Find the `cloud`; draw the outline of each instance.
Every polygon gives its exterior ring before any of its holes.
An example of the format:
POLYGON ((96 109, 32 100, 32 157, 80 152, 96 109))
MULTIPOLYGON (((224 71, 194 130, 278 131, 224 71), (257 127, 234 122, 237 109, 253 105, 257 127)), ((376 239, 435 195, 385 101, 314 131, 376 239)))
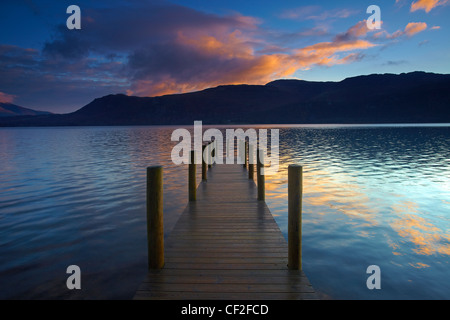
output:
POLYGON ((13 99, 17 96, 12 95, 2 92, 0 92, 0 102, 3 103, 11 103, 15 100, 13 99))
POLYGON ((181 29, 186 33, 194 34, 202 30, 213 33, 220 32, 231 29, 237 29, 253 30, 259 22, 258 19, 237 14, 222 16, 200 12, 183 6, 168 4, 154 4, 146 2, 132 6, 123 6, 107 8, 100 10, 85 9, 82 18, 83 29, 78 31, 68 30, 63 24, 57 28, 55 37, 45 43, 44 52, 53 56, 60 56, 74 58, 80 58, 86 56, 90 53, 119 52, 130 52, 150 45, 173 41, 181 29))
POLYGON ((345 32, 337 35, 336 38, 337 41, 341 41, 353 39, 365 36, 370 31, 367 27, 367 21, 363 20, 351 27, 345 32))
POLYGON ((210 34, 226 35, 237 28, 249 33, 257 28, 260 20, 235 13, 223 16, 208 14, 184 7, 160 2, 145 3, 137 1, 131 7, 127 2, 123 5, 95 10, 84 7, 82 17, 82 30, 69 30, 63 25, 56 26, 52 37, 47 40, 41 50, 23 48, 16 46, 0 45, 0 90, 18 96, 21 104, 28 107, 57 112, 81 107, 97 97, 112 93, 126 92, 144 85, 146 80, 151 88, 171 87, 174 92, 182 92, 188 89, 177 78, 196 80, 192 72, 205 71, 200 67, 204 61, 204 55, 194 52, 186 45, 179 42, 180 31, 193 39, 210 34), (196 64, 190 69, 186 67, 197 57, 196 64), (186 73, 177 75, 177 69, 181 70, 183 65, 186 73), (145 73, 154 72, 154 76, 145 73), (140 62, 148 64, 141 66, 140 62), (180 90, 175 90, 178 84, 180 90), (181 48, 180 53, 175 52, 181 48))
POLYGON ((308 55, 312 55, 316 54, 322 56, 329 56, 336 53, 341 52, 351 51, 361 49, 366 49, 375 46, 375 45, 366 40, 357 39, 357 40, 346 41, 324 42, 315 44, 298 50, 300 52, 308 55))
POLYGON ((277 15, 278 17, 283 19, 300 20, 310 20, 321 21, 329 19, 336 19, 347 18, 355 14, 359 13, 359 11, 347 9, 342 9, 324 10, 319 6, 314 5, 312 6, 304 6, 286 10, 277 15))
POLYGON ((419 0, 417 1, 412 3, 411 6, 410 11, 413 12, 419 10, 425 10, 426 13, 430 12, 433 8, 447 4, 450 0, 419 0))
POLYGON ((124 92, 129 85, 128 80, 120 75, 124 68, 120 63, 99 58, 71 59, 56 58, 47 60, 38 50, 9 45, 0 45, 0 89, 15 97, 14 102, 20 105, 34 109, 58 112, 67 112, 84 105, 97 97, 115 92, 124 92))
MULTIPOLYGON (((108 9, 100 13, 87 11, 88 20, 81 22, 90 31, 81 33, 71 32, 62 27, 58 30, 56 37, 45 44, 44 53, 51 57, 69 57, 73 59, 82 59, 107 53, 123 63, 123 69, 118 76, 128 79, 131 85, 125 90, 128 94, 150 96, 199 90, 216 85, 245 83, 254 84, 264 84, 276 78, 291 76, 298 70, 310 68, 315 65, 328 65, 350 63, 362 59, 363 55, 352 52, 375 46, 366 41, 358 41, 357 38, 364 36, 367 32, 365 24, 361 22, 330 42, 324 42, 301 49, 280 46, 279 40, 271 41, 267 39, 268 31, 259 28, 259 19, 238 14, 222 15, 208 14, 177 5, 146 5, 145 11, 141 8, 108 9)), ((312 6, 295 11, 298 15, 309 12, 306 18, 319 20, 328 17, 348 17, 352 12, 348 10, 337 10, 324 12, 317 16, 318 7, 312 6)), ((313 37, 326 35, 326 31, 322 27, 303 31, 288 37, 313 37)))
POLYGON ((253 36, 253 41, 255 49, 255 53, 260 53, 264 54, 269 53, 287 53, 290 49, 304 46, 312 42, 316 42, 327 39, 333 36, 334 34, 330 32, 328 27, 324 26, 315 26, 311 28, 306 28, 299 30, 291 31, 259 28, 257 34, 259 43, 255 42, 256 38, 253 36))
POLYGON ((356 50, 362 50, 374 47, 375 45, 366 40, 356 39, 358 40, 341 41, 325 42, 319 43, 297 50, 296 56, 299 60, 300 65, 302 69, 308 69, 314 65, 330 66, 339 64, 343 64, 358 61, 363 57, 361 54, 353 53, 347 53, 356 50), (346 53, 343 57, 338 54, 344 52, 346 53))
POLYGON ((188 35, 180 31, 174 42, 158 46, 151 46, 135 53, 129 57, 129 65, 134 83, 128 93, 140 95, 156 95, 197 90, 216 85, 245 83, 254 84, 264 84, 274 79, 291 76, 297 71, 309 69, 315 65, 326 66, 349 63, 361 60, 364 56, 353 51, 363 50, 376 46, 367 40, 357 39, 368 32, 361 27, 366 24, 361 22, 329 42, 321 42, 301 48, 285 49, 272 53, 260 54, 264 51, 256 51, 253 45, 256 41, 237 30, 230 33, 198 34, 194 37, 188 35))
MULTIPOLYGON (((83 29, 75 33, 62 26, 57 28, 55 37, 44 44, 43 53, 49 59, 69 59, 73 61, 82 61, 90 58, 107 59, 122 63, 122 69, 117 71, 117 77, 128 79, 131 86, 126 90, 130 94, 151 95, 195 90, 224 82, 236 83, 239 73, 242 77, 242 70, 255 71, 257 64, 265 65, 267 59, 254 59, 254 51, 265 46, 262 41, 249 35, 258 32, 259 19, 234 13, 227 15, 218 15, 200 12, 186 7, 165 3, 143 3, 130 7, 115 7, 98 11, 86 9, 82 23, 83 29)), ((254 80, 251 73, 240 81, 254 80)))
MULTIPOLYGON (((366 56, 362 52, 377 45, 365 39, 369 32, 363 20, 328 41, 317 42, 318 37, 331 37, 324 28, 315 28, 301 31, 294 34, 285 34, 263 28, 259 19, 235 13, 224 15, 205 13, 181 6, 164 3, 137 2, 134 6, 107 7, 101 10, 83 9, 81 30, 67 30, 63 24, 54 28, 54 36, 46 41, 41 51, 13 46, 0 45, 0 87, 2 91, 20 97, 21 104, 37 109, 57 111, 58 105, 80 107, 99 96, 121 92, 131 95, 148 96, 195 91, 219 85, 244 83, 251 84, 264 84, 277 78, 290 77, 300 70, 305 70, 318 66, 330 66, 358 62, 366 56), (52 96, 52 105, 39 105, 32 102, 52 96), (297 45, 286 39, 299 39, 308 38, 308 44, 297 45)), ((343 17, 348 14, 343 11, 325 13, 331 17, 343 17)), ((313 8, 310 18, 319 19, 313 8)))
POLYGON ((395 39, 404 36, 411 37, 414 35, 427 29, 427 24, 423 22, 411 22, 406 25, 406 26, 404 30, 398 30, 392 34, 390 36, 388 33, 387 38, 390 39, 395 39))
POLYGON ((410 37, 414 35, 427 29, 427 24, 423 22, 410 22, 412 23, 408 23, 404 31, 405 34, 410 37))
POLYGON ((240 83, 263 84, 275 78, 290 75, 295 72, 295 61, 287 54, 280 53, 264 54, 256 54, 250 40, 237 31, 227 34, 206 35, 193 37, 180 32, 174 43, 152 46, 131 54, 128 65, 134 83, 129 93, 141 95, 157 95, 198 90, 213 86, 224 84, 236 84, 240 83))

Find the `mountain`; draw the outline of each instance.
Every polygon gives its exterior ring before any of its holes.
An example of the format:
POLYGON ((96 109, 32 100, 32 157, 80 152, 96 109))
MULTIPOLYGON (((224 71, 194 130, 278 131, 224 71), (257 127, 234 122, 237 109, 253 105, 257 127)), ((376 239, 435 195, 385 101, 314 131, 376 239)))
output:
POLYGON ((230 85, 211 88, 196 92, 155 97, 137 97, 120 94, 106 96, 96 99, 76 112, 60 115, 41 115, 0 119, 0 126, 103 125, 171 125, 192 124, 196 120, 202 120, 204 124, 265 124, 269 123, 288 124, 323 123, 450 123, 450 75, 419 72, 396 74, 377 74, 348 78, 339 82, 314 82, 298 80, 277 80, 264 85, 230 85))
POLYGON ((1 103, 0 101, 0 117, 11 117, 15 116, 40 115, 47 115, 51 114, 50 112, 40 111, 38 111, 26 108, 12 104, 8 103, 1 103))

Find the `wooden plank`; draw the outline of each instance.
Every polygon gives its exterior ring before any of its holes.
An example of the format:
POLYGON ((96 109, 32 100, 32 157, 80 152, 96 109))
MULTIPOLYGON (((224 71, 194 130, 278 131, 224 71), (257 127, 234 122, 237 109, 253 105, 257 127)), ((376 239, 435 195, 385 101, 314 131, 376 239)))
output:
POLYGON ((164 282, 160 283, 144 283, 139 290, 149 290, 169 292, 176 292, 180 291, 185 292, 215 292, 219 291, 225 293, 241 293, 245 292, 250 293, 259 293, 263 292, 270 293, 287 293, 292 292, 313 293, 314 291, 311 286, 307 286, 296 283, 283 283, 279 284, 263 283, 252 283, 250 284, 246 282, 242 283, 217 283, 213 285, 210 283, 175 283, 164 282))
POLYGON ((208 239, 208 243, 204 242, 200 243, 200 239, 184 239, 183 243, 176 243, 172 241, 176 239, 175 237, 166 242, 166 250, 180 248, 184 247, 184 248, 193 246, 198 247, 206 247, 210 246, 212 247, 224 245, 229 245, 232 247, 244 247, 248 246, 256 249, 260 248, 263 249, 267 247, 279 247, 283 248, 285 244, 284 239, 277 238, 267 239, 244 239, 246 240, 238 239, 229 240, 227 239, 208 239))
POLYGON ((272 278, 298 279, 302 279, 305 283, 309 283, 307 278, 305 274, 301 271, 297 273, 293 273, 285 272, 287 268, 281 268, 283 269, 278 269, 270 270, 272 269, 252 270, 235 270, 231 269, 218 271, 210 269, 197 270, 191 269, 160 269, 164 272, 156 273, 152 273, 153 270, 149 270, 145 281, 149 281, 152 279, 169 276, 176 276, 189 277, 193 276, 204 277, 210 276, 221 277, 248 277, 246 278, 260 277, 269 279, 272 278))
POLYGON ((227 242, 227 239, 221 238, 223 239, 208 239, 202 238, 204 239, 182 239, 183 244, 176 244, 172 243, 168 245, 168 249, 169 248, 200 246, 226 246, 228 245, 236 247, 242 247, 247 245, 256 246, 256 247, 261 246, 267 246, 278 247, 283 246, 282 239, 247 239, 243 240, 235 239, 227 242), (208 240, 208 243, 197 244, 202 240, 208 240))
POLYGON ((288 263, 283 258, 277 257, 260 257, 262 256, 254 257, 249 257, 245 255, 239 257, 235 257, 217 256, 212 259, 211 257, 202 257, 194 256, 188 257, 184 256, 168 257, 166 260, 166 265, 173 263, 186 263, 187 260, 189 263, 198 264, 208 264, 212 263, 217 264, 234 264, 238 265, 251 264, 271 264, 288 263))
POLYGON ((165 241, 165 264, 162 270, 149 270, 147 277, 135 295, 135 299, 267 299, 317 299, 313 288, 304 273, 299 270, 287 270, 287 243, 273 217, 264 201, 257 201, 257 189, 254 181, 248 178, 246 170, 240 165, 216 165, 208 173, 208 179, 199 184, 196 194, 196 201, 189 202, 170 234, 165 241))
POLYGON ((252 293, 244 292, 244 293, 210 292, 184 292, 180 291, 176 292, 168 292, 153 290, 138 290, 134 299, 139 300, 145 300, 149 299, 156 300, 260 300, 318 300, 316 293, 289 292, 277 293, 254 292, 252 293))
MULTIPOLYGON (((302 271, 294 270, 290 270, 286 268, 275 270, 224 270, 220 271, 220 276, 240 276, 249 277, 253 276, 268 277, 270 278, 280 276, 278 277, 295 278, 302 278, 302 281, 308 281, 307 277, 302 271)), ((203 270, 177 269, 178 270, 172 269, 168 270, 162 269, 164 270, 149 270, 147 277, 149 279, 155 277, 161 277, 167 275, 177 275, 190 276, 194 275, 199 276, 205 276, 218 275, 218 272, 215 270, 203 270)))
MULTIPOLYGON (((239 275, 235 276, 209 275, 199 276, 198 274, 190 275, 191 276, 172 274, 174 275, 166 275, 158 277, 150 277, 143 283, 155 283, 192 284, 190 283, 196 284, 200 283, 209 284, 211 283, 222 284, 283 284, 288 285, 296 282, 299 279, 295 277, 275 276, 271 277, 261 276, 253 276, 255 275, 243 276, 239 275)), ((299 281, 304 285, 312 287, 308 284, 302 279, 299 281)))
POLYGON ((203 250, 191 251, 168 251, 169 256, 174 256, 177 258, 187 258, 191 257, 195 258, 198 257, 207 258, 211 261, 211 258, 239 258, 243 256, 247 258, 262 257, 272 257, 285 258, 287 253, 286 251, 269 251, 271 250, 263 251, 248 250, 234 251, 228 251, 224 249, 219 253, 214 250, 209 251, 203 250))
POLYGON ((180 263, 166 263, 164 267, 166 269, 171 269, 169 268, 178 269, 206 270, 265 270, 263 269, 271 270, 269 269, 275 270, 286 267, 288 263, 254 263, 242 264, 238 263, 234 264, 226 263, 217 263, 213 262, 209 263, 189 263, 191 262, 180 263))

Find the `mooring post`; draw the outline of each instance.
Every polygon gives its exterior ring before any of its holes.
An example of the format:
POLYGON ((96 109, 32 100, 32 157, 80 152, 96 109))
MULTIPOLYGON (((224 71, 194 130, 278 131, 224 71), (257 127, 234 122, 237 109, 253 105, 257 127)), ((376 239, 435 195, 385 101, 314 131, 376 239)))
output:
MULTIPOLYGON (((216 156, 216 151, 217 143, 215 139, 212 143, 213 143, 213 148, 211 154, 212 158, 216 159, 215 158, 216 156)), ((215 165, 215 162, 214 163, 215 165)))
POLYGON ((189 171, 188 175, 189 195, 189 201, 196 201, 196 171, 195 156, 195 152, 193 149, 190 153, 189 171))
POLYGON ((258 196, 258 200, 265 200, 265 178, 263 173, 264 169, 264 152, 262 149, 258 149, 257 152, 257 178, 258 196))
POLYGON ((288 166, 288 269, 301 270, 302 268, 302 254, 301 250, 302 224, 302 166, 294 164, 288 166))
POLYGON ((255 146, 250 144, 249 143, 248 149, 249 147, 248 164, 248 174, 249 179, 253 179, 254 177, 254 160, 255 146))
POLYGON ((210 142, 207 142, 207 146, 208 154, 207 159, 208 157, 208 168, 211 168, 212 166, 212 157, 211 153, 212 147, 212 141, 208 141, 210 142))
POLYGON ((244 160, 243 167, 246 168, 247 168, 248 162, 248 141, 244 141, 244 160))
POLYGON ((205 181, 207 180, 207 164, 205 160, 205 150, 207 147, 206 143, 205 145, 204 143, 202 146, 202 180, 205 181))
POLYGON ((147 168, 147 193, 146 197, 147 203, 147 230, 148 252, 148 265, 149 269, 161 269, 164 265, 164 240, 163 217, 163 170, 162 166, 152 166, 147 168))

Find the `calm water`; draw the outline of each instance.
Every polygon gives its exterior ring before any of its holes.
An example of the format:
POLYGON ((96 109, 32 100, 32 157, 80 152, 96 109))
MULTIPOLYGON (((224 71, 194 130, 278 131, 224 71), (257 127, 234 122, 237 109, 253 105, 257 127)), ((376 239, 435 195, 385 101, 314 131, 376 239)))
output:
MULTIPOLYGON (((130 299, 146 274, 145 167, 161 163, 164 167, 165 234, 169 234, 187 202, 187 167, 173 165, 170 159, 171 148, 176 144, 169 139, 174 127, 83 127, 79 128, 2 128, 0 134, 0 298, 51 299, 130 299), (66 267, 73 264, 80 266, 82 274, 82 290, 69 291, 66 287, 66 267)), ((280 127, 280 171, 275 175, 266 177, 267 202, 285 237, 287 232, 287 165, 295 162, 304 165, 303 224, 303 267, 313 285, 325 298, 338 299, 450 299, 450 126, 403 127, 381 126, 298 126, 280 127), (381 290, 369 290, 366 286, 368 265, 378 265, 381 270, 381 290)))

